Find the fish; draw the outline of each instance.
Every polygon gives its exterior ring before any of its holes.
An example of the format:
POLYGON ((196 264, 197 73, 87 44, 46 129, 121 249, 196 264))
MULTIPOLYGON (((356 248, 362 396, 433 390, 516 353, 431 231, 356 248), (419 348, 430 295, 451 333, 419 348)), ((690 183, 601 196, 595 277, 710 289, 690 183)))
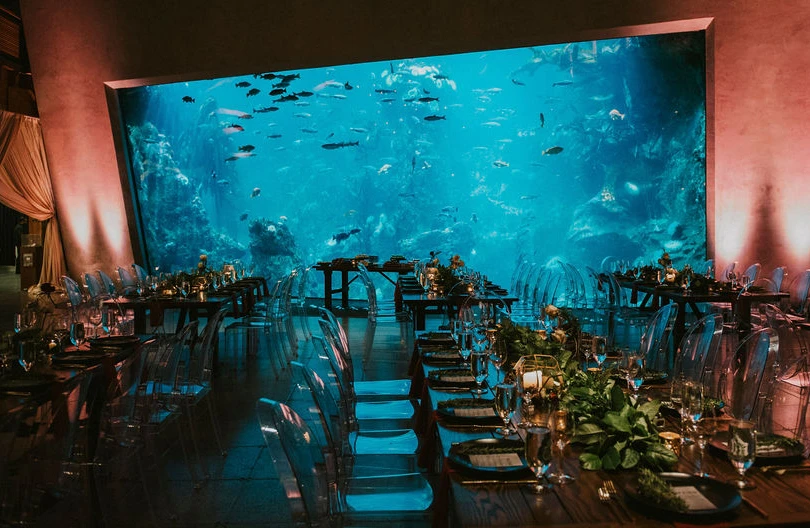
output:
POLYGON ((244 213, 240 215, 239 220, 241 221, 245 221, 248 217, 249 216, 248 213, 244 213))
POLYGON ((432 115, 430 115, 425 117, 424 118, 425 121, 433 121, 446 120, 446 116, 432 115))
POLYGON ((615 121, 618 120, 624 120, 625 116, 625 114, 621 114, 617 109, 612 109, 609 113, 610 118, 615 121))
POLYGON ((244 113, 237 116, 240 119, 253 119, 253 115, 246 113, 244 113))
POLYGON ((342 242, 348 239, 352 235, 358 234, 361 230, 358 228, 353 228, 347 232, 343 232, 335 234, 331 239, 332 243, 331 245, 342 242))
POLYGON ((394 89, 376 89, 374 90, 376 93, 383 94, 392 94, 396 93, 396 90, 394 89))
POLYGON ((473 213, 471 217, 470 216, 470 221, 474 224, 478 222, 478 215, 474 213, 473 213))
POLYGON ((318 130, 310 128, 305 128, 307 127, 299 129, 302 131, 302 132, 310 134, 317 134, 318 132, 318 130))
POLYGON ((293 114, 294 117, 303 118, 310 118, 312 114, 304 112, 300 112, 298 113, 293 114))
POLYGON ((344 83, 344 89, 347 90, 352 90, 353 88, 353 87, 348 81, 344 83))
POLYGON ((495 121, 491 121, 483 123, 483 126, 490 127, 500 127, 501 125, 499 122, 495 121))
POLYGON ((509 167, 509 163, 502 160, 497 160, 493 162, 493 166, 497 168, 500 168, 509 167))
POLYGON ((396 100, 392 98, 385 98, 378 101, 381 103, 390 103, 396 100))
POLYGON ((282 136, 282 134, 270 134, 272 135, 268 135, 267 138, 276 139, 281 138, 282 136))
POLYGON ((540 197, 537 195, 524 195, 519 198, 522 200, 534 200, 540 197))
POLYGON ((272 85, 274 89, 275 88, 286 88, 289 86, 289 82, 287 81, 282 81, 272 85))
POLYGON ((545 123, 545 117, 543 113, 541 112, 539 115, 540 120, 540 124, 541 128, 543 128, 545 123))
POLYGON ((280 75, 280 79, 281 78, 283 82, 291 82, 291 81, 296 79, 300 79, 300 74, 296 73, 294 74, 284 74, 280 75))
POLYGON ((218 184, 225 186, 230 184, 230 181, 228 180, 220 180, 219 179, 218 184))
POLYGON ((441 212, 445 213, 458 212, 458 207, 456 206, 446 206, 441 209, 441 212))
POLYGON ((422 97, 416 100, 419 102, 426 103, 428 102, 439 101, 439 98, 437 97, 422 97))
POLYGON ((416 196, 416 193, 412 192, 408 192, 410 193, 399 193, 398 196, 404 198, 412 198, 416 196))
POLYGON ((251 86, 251 83, 246 81, 236 82, 235 86, 239 88, 245 88, 251 86))
POLYGON ((309 102, 305 101, 297 101, 293 104, 300 107, 305 106, 309 106, 310 104, 309 102))
POLYGON ((380 168, 377 172, 377 174, 387 173, 388 171, 392 166, 392 165, 387 163, 380 167, 380 168))
POLYGON ((349 130, 354 132, 361 133, 367 133, 368 131, 367 129, 359 127, 350 127, 350 129, 349 130))
POLYGON ((322 148, 329 150, 333 150, 348 147, 355 146, 359 146, 359 141, 355 141, 353 142, 349 142, 327 143, 322 145, 322 148))
POLYGON ((250 196, 252 198, 254 198, 259 196, 261 192, 261 189, 258 187, 256 187, 251 191, 250 196))
POLYGON ((511 82, 516 85, 521 86, 525 86, 525 83, 522 82, 516 79, 511 79, 511 82))
POLYGON ((274 112, 279 110, 279 107, 273 106, 269 106, 271 107, 262 107, 258 109, 253 109, 254 114, 255 113, 263 113, 274 112))
POLYGON ((257 95, 261 92, 258 88, 252 88, 246 93, 246 97, 249 97, 257 95))
POLYGON ((299 97, 310 97, 315 94, 314 93, 310 91, 303 91, 299 92, 293 94, 299 97))
POLYGON ((282 214, 279 218, 279 221, 282 222, 286 222, 288 219, 288 217, 283 215, 282 214))
POLYGON ((348 97, 344 94, 321 93, 316 94, 320 97, 338 99, 345 99, 348 97))
POLYGON ((435 80, 447 80, 450 78, 446 75, 442 74, 434 74, 436 73, 432 74, 432 78, 435 80))
POLYGON ((211 174, 212 179, 216 179, 217 178, 217 174, 215 169, 212 169, 211 174))
POLYGON ((280 95, 284 93, 286 93, 286 89, 282 88, 278 88, 271 90, 269 93, 269 95, 274 96, 280 95))
POLYGON ((268 80, 273 80, 277 77, 275 73, 266 73, 262 74, 255 74, 254 77, 258 76, 257 75, 263 79, 268 80))
POLYGON ((574 81, 568 80, 564 80, 562 81, 557 81, 553 83, 552 82, 552 87, 565 86, 572 85, 574 81))
POLYGON ((564 150, 563 147, 557 146, 553 146, 542 151, 542 155, 555 155, 560 153, 564 150))
POLYGON ((231 124, 223 129, 226 134, 230 134, 231 133, 244 131, 244 129, 241 125, 235 124, 231 124))
POLYGON ((277 99, 274 99, 273 102, 280 102, 297 101, 298 97, 292 94, 288 95, 285 95, 277 99))
POLYGON ((237 148, 241 152, 252 152, 255 148, 255 146, 248 144, 247 145, 243 145, 237 148))
POLYGON ((182 96, 182 101, 186 103, 194 103, 195 101, 195 99, 189 96, 184 96, 183 98, 182 96))
POLYGON ((334 132, 332 132, 327 136, 327 140, 328 139, 334 136, 334 132))

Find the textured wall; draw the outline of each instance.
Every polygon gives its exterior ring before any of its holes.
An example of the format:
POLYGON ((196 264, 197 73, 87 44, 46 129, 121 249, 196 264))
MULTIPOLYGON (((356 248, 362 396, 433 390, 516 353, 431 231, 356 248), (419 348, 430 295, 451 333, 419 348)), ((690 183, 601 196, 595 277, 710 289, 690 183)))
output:
POLYGON ((395 3, 376 0, 333 2, 314 0, 174 0, 22 0, 22 14, 70 271, 74 274, 97 267, 106 269, 133 261, 104 82, 153 77, 169 81, 383 59, 510 47, 615 36, 614 28, 690 19, 712 18, 714 81, 713 143, 709 215, 717 261, 740 260, 743 265, 758 259, 765 269, 787 263, 793 272, 810 266, 810 170, 810 100, 805 86, 810 65, 810 35, 804 23, 810 19, 810 3, 805 0, 760 1, 660 0, 570 0, 566 2, 430 0, 395 3))

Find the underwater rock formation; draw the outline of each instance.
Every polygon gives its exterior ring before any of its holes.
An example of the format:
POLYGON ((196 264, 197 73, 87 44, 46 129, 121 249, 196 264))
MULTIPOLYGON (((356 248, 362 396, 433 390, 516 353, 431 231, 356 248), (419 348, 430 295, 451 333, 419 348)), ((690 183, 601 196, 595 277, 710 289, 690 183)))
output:
POLYGON ((299 264, 300 260, 297 256, 296 242, 286 223, 272 221, 261 217, 250 222, 249 228, 250 242, 249 247, 255 274, 271 278, 278 278, 289 272, 292 268, 299 264))
POLYGON ((133 126, 129 127, 133 175, 138 192, 141 217, 148 220, 144 225, 145 236, 150 242, 149 266, 153 268, 158 267, 163 270, 189 269, 194 265, 201 253, 216 255, 217 260, 230 261, 240 258, 245 252, 245 248, 229 236, 214 229, 199 194, 199 188, 176 165, 171 144, 165 135, 161 134, 150 122, 139 127, 133 126))
POLYGON ((427 258, 431 251, 440 251, 445 255, 452 255, 456 254, 464 256, 470 255, 475 248, 476 238, 470 225, 463 222, 458 222, 447 228, 423 232, 415 236, 401 241, 402 253, 417 258, 427 258))

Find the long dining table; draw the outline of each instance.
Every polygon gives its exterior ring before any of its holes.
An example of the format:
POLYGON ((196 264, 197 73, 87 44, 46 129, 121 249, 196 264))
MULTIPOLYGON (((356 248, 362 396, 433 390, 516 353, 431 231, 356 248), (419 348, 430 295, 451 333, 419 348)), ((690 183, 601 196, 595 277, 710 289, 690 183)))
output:
MULTIPOLYGON (((672 519, 660 514, 650 513, 630 500, 628 490, 634 489, 637 470, 597 471, 582 469, 579 463, 580 446, 569 445, 562 460, 563 471, 576 478, 565 485, 555 484, 542 494, 534 494, 527 486, 533 479, 528 471, 513 476, 496 472, 485 474, 469 472, 448 461, 452 445, 471 440, 500 438, 493 425, 467 424, 446 420, 438 410, 440 402, 453 398, 471 397, 468 391, 455 389, 447 391, 429 384, 430 372, 447 366, 428 365, 420 360, 424 350, 436 350, 436 346, 416 344, 414 355, 414 392, 422 397, 415 428, 422 436, 419 463, 438 475, 434 504, 434 526, 486 527, 491 526, 613 526, 627 524, 656 527, 672 526, 672 519), (607 480, 612 480, 619 493, 603 503, 597 490, 607 480)), ((742 500, 739 507, 711 520, 721 526, 806 526, 810 521, 810 464, 804 460, 783 467, 755 466, 745 475, 757 488, 740 492, 742 500)), ((730 483, 737 474, 722 452, 707 448, 702 467, 716 480, 730 483)), ((698 447, 684 445, 673 472, 695 473, 698 447)), ((658 397, 667 392, 666 385, 654 389, 642 389, 639 398, 658 397)), ((705 524, 706 520, 698 516, 681 520, 686 527, 690 523, 705 524)), ((668 418, 666 430, 677 430, 676 419, 668 418)), ((496 372, 490 365, 489 378, 495 380, 496 372)), ((480 397, 486 399, 493 398, 491 392, 480 397)), ((553 463, 549 473, 558 469, 553 463)), ((513 422, 521 420, 517 414, 513 422)), ((509 438, 521 439, 522 435, 509 438)))
MULTIPOLYGON (((333 295, 339 292, 340 306, 345 310, 349 305, 349 285, 357 279, 357 259, 338 258, 331 261, 319 262, 312 268, 323 273, 324 277, 324 305, 327 310, 331 310, 334 302, 333 295), (334 281, 333 273, 340 273, 340 284, 338 288, 333 287, 334 281)), ((381 264, 369 262, 366 266, 368 272, 378 274, 391 284, 396 285, 399 276, 414 273, 414 263, 390 260, 381 264)))

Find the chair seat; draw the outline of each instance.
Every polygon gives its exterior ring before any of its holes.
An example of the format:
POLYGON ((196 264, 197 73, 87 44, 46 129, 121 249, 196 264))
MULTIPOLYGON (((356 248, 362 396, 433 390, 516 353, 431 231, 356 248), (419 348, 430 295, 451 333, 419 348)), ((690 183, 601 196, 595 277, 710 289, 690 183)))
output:
POLYGON ((433 492, 429 482, 419 475, 404 475, 400 476, 388 476, 384 479, 385 485, 380 487, 380 478, 365 479, 361 478, 347 479, 346 491, 344 496, 349 512, 371 512, 378 513, 386 511, 399 511, 408 512, 425 511, 430 507, 433 501, 433 492), (404 480, 411 482, 416 478, 421 479, 422 483, 418 488, 404 487, 397 492, 397 480, 404 480))
POLYGON ((356 404, 355 412, 357 420, 402 419, 409 419, 413 417, 414 413, 414 405, 408 400, 397 400, 393 401, 373 402, 360 402, 356 404))
POLYGON ((371 396, 397 396, 406 397, 409 395, 411 387, 411 379, 394 379, 392 380, 366 381, 355 381, 354 384, 355 395, 358 397, 371 396))
POLYGON ((406 430, 403 432, 374 431, 368 434, 353 432, 349 434, 349 443, 353 446, 352 450, 355 455, 410 455, 415 454, 418 448, 419 442, 417 435, 413 430, 406 430))

